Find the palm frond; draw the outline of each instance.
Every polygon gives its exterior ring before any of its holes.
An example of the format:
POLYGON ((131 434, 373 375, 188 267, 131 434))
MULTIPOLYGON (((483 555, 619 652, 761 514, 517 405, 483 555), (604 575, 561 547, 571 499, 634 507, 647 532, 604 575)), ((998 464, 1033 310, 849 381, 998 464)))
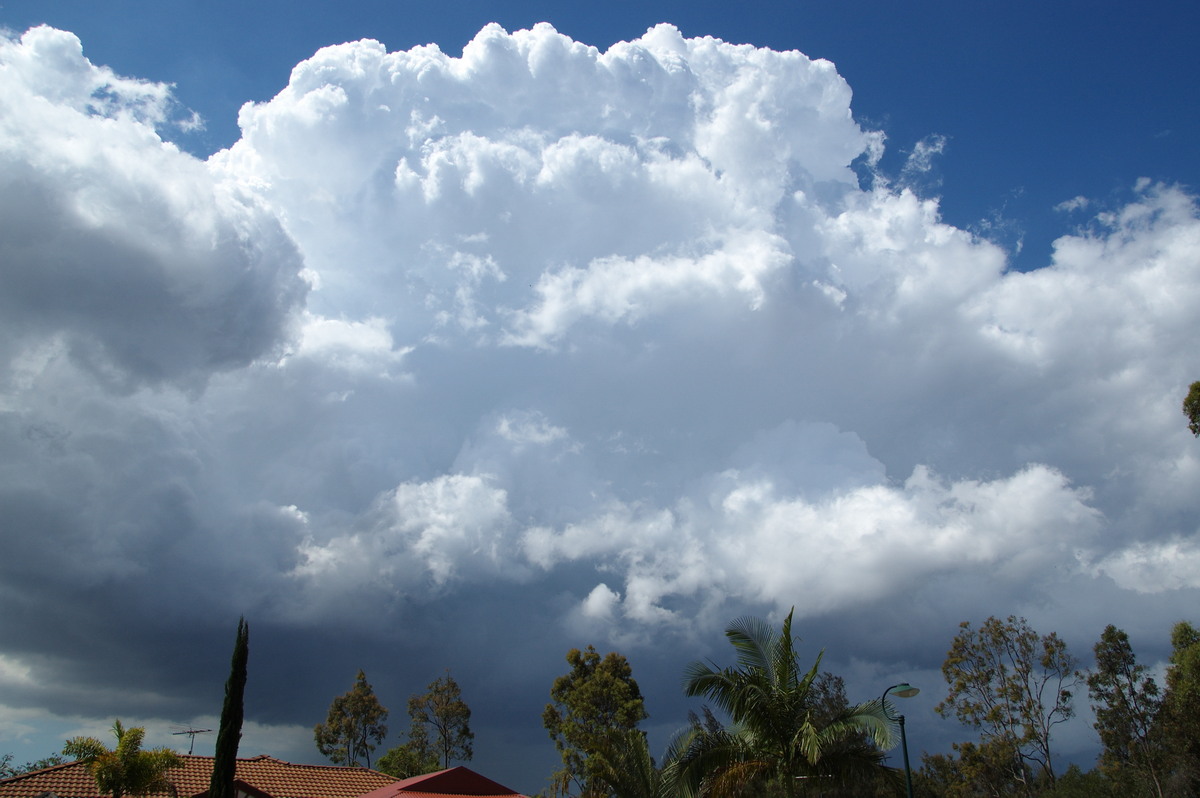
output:
POLYGON ((730 642, 734 646, 739 667, 744 670, 761 669, 769 672, 773 668, 772 653, 775 648, 776 638, 774 631, 765 620, 752 616, 743 616, 736 619, 727 626, 725 633, 730 642))
POLYGON ((725 796, 740 796, 753 794, 750 790, 770 778, 774 771, 773 764, 766 759, 749 759, 737 762, 715 773, 705 786, 703 795, 721 798, 725 796))
POLYGON ((70 756, 77 761, 89 763, 108 751, 104 743, 97 738, 80 736, 71 738, 67 740, 61 752, 65 755, 70 756))
MULTIPOLYGON (((875 745, 884 750, 892 748, 898 744, 898 726, 896 722, 888 712, 886 708, 877 698, 854 706, 848 711, 845 720, 852 725, 857 727, 859 731, 865 732, 875 745)), ((842 722, 843 718, 837 718, 834 723, 842 722)))
POLYGON ((606 734, 592 754, 597 765, 598 774, 606 786, 605 795, 614 798, 666 798, 667 794, 662 773, 657 768, 649 751, 645 733, 636 729, 613 729, 606 734))
POLYGON ((685 798, 694 798, 709 794, 707 785, 712 775, 748 759, 749 748, 745 745, 745 737, 739 730, 721 729, 714 731, 702 728, 692 727, 676 735, 668 747, 663 775, 666 785, 672 794, 685 798))

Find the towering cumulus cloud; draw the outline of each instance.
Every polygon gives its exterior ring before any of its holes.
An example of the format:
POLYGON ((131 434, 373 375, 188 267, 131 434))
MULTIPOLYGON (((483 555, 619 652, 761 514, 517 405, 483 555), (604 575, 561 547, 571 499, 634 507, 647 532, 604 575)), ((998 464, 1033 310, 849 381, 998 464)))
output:
MULTIPOLYGON (((454 58, 432 45, 395 53, 370 40, 327 47, 297 66, 275 99, 241 108, 241 140, 202 163, 158 137, 173 112, 167 88, 119 77, 86 61, 71 34, 37 28, 0 49, 0 348, 0 510, 28 533, 9 540, 0 570, 62 624, 98 624, 103 609, 179 617, 202 601, 319 635, 323 623, 376 629, 384 646, 438 607, 468 608, 477 622, 439 633, 447 652, 474 648, 480 635, 534 622, 643 647, 721 625, 733 613, 795 607, 799 618, 851 627, 869 617, 905 613, 914 649, 940 651, 956 621, 1041 607, 1064 625, 1174 591, 1196 598, 1200 464, 1177 412, 1200 322, 1200 224, 1194 199, 1174 186, 1139 184, 1127 203, 1057 241, 1052 261, 1030 273, 1010 272, 1002 249, 940 221, 938 203, 873 175, 884 137, 855 123, 849 87, 828 61, 683 35, 667 24, 602 53, 542 25, 512 34, 489 25, 454 58)), ((67 670, 66 651, 28 631, 22 650, 67 670)), ((458 655, 424 652, 440 668, 458 655)))
POLYGON ((65 354, 103 378, 125 385, 173 379, 202 379, 211 370, 243 366, 280 342, 288 313, 303 299, 305 285, 298 277, 299 257, 274 218, 249 195, 211 177, 205 165, 160 139, 155 128, 170 124, 171 100, 166 86, 122 78, 87 61, 74 35, 42 27, 0 44, 0 235, 4 288, 0 296, 0 359, 8 365, 65 354))

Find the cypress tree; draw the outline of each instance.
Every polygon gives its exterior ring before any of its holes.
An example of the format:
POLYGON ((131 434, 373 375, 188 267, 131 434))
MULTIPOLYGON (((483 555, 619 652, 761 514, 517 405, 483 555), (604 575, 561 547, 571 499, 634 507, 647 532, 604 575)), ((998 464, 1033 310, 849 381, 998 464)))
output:
POLYGON ((248 647, 248 627, 243 617, 239 621, 232 658, 230 675, 226 684, 224 701, 215 749, 214 765, 207 798, 235 798, 234 780, 238 748, 243 720, 243 698, 247 675, 248 647))

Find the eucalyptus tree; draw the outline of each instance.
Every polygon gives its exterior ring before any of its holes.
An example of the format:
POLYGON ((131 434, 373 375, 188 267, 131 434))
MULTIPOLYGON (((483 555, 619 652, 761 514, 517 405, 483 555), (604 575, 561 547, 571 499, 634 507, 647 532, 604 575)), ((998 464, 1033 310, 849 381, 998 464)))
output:
POLYGON ((460 687, 447 670, 446 674, 428 685, 427 693, 409 696, 408 709, 412 723, 411 740, 423 740, 436 761, 440 761, 442 768, 449 768, 451 760, 470 761, 473 755, 473 743, 474 735, 469 726, 471 710, 462 697, 460 687))
POLYGON ((604 765, 595 755, 608 741, 613 731, 632 730, 647 716, 642 695, 627 658, 614 651, 602 657, 590 644, 585 650, 571 649, 565 657, 572 670, 556 679, 551 687, 551 703, 547 704, 543 713, 543 723, 561 756, 563 767, 552 776, 554 792, 563 794, 573 789, 584 795, 602 794, 606 784, 602 772, 604 765))
POLYGON ((363 671, 359 669, 354 685, 350 691, 333 699, 329 709, 326 722, 317 724, 314 728, 314 738, 319 751, 336 764, 357 765, 363 762, 370 768, 370 754, 387 735, 386 720, 389 712, 379 702, 363 671))
POLYGON ((1126 786, 1126 793, 1131 795, 1142 792, 1161 798, 1163 791, 1164 751, 1158 739, 1159 714, 1162 701, 1157 683, 1137 661, 1126 632, 1108 624, 1094 648, 1096 667, 1086 678, 1095 715, 1094 725, 1103 746, 1099 766, 1108 777, 1126 786))
POLYGON ((731 719, 728 725, 696 723, 671 745, 665 775, 680 796, 723 798, 735 796, 795 796, 818 792, 822 794, 868 794, 882 783, 894 780, 894 772, 883 765, 882 749, 893 745, 893 724, 878 699, 851 707, 843 704, 830 712, 818 689, 822 651, 808 670, 801 667, 792 632, 793 612, 789 612, 778 633, 761 618, 745 617, 732 621, 725 633, 736 653, 736 666, 721 668, 712 663, 694 662, 685 669, 685 693, 707 698, 731 719))
POLYGON ((934 709, 944 717, 952 717, 982 733, 979 746, 964 746, 960 752, 965 763, 967 750, 979 756, 976 764, 986 762, 985 771, 1003 775, 1024 795, 1034 795, 1042 781, 1053 788, 1056 779, 1050 750, 1053 729, 1074 716, 1073 691, 1082 677, 1065 643, 1054 632, 1040 637, 1023 618, 1010 616, 1004 621, 991 616, 977 628, 963 621, 941 669, 949 687, 947 698, 934 709))
POLYGON ((1171 635, 1172 650, 1166 675, 1166 685, 1159 720, 1159 732, 1169 758, 1171 771, 1165 791, 1173 795, 1200 796, 1200 630, 1188 622, 1179 622, 1173 627, 1171 635))
POLYGON ((1182 405, 1183 414, 1188 418, 1188 428, 1196 437, 1200 437, 1200 381, 1192 383, 1182 405))

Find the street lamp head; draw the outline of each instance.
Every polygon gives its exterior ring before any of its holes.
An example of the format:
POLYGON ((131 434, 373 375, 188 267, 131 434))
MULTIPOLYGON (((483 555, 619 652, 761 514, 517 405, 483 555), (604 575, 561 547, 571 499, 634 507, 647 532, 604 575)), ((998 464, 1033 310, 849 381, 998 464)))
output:
POLYGON ((902 683, 890 687, 885 693, 891 693, 897 697, 908 698, 915 696, 920 692, 919 688, 914 687, 907 683, 902 683))

